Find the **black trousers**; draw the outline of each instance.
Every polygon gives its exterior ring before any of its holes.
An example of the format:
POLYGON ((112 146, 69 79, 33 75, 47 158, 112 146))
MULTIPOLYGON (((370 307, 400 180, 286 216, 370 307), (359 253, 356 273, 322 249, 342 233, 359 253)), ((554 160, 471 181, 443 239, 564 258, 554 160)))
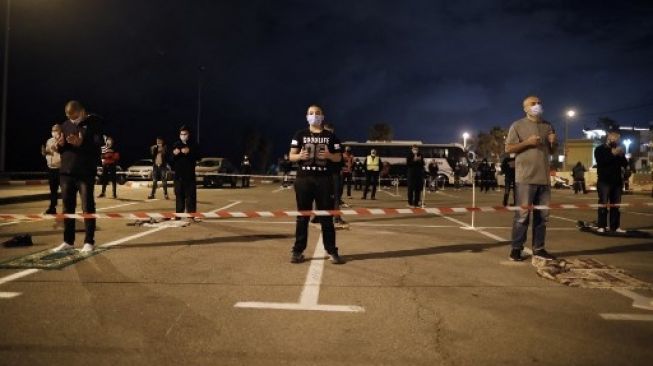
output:
POLYGON ((513 196, 512 205, 516 206, 515 184, 515 180, 506 179, 505 182, 504 186, 503 205, 504 207, 508 205, 508 202, 510 195, 511 190, 513 192, 513 196))
POLYGON ((354 186, 354 190, 360 190, 363 188, 363 184, 364 176, 361 174, 355 173, 353 174, 354 186))
POLYGON ((157 184, 158 180, 162 180, 163 191, 165 196, 169 195, 168 194, 167 189, 167 175, 168 171, 167 167, 163 166, 158 166, 154 165, 152 175, 152 187, 151 196, 155 196, 154 195, 157 189, 157 184))
MULTIPOLYGON (((599 204, 617 204, 621 203, 622 191, 622 184, 613 184, 602 182, 597 182, 597 189, 599 200, 599 204)), ((615 230, 620 227, 620 212, 618 207, 604 208, 598 208, 598 227, 603 228, 608 228, 608 210, 610 219, 609 228, 611 230, 615 230)))
POLYGON ((377 171, 367 171, 366 174, 365 184, 363 196, 365 198, 366 198, 371 184, 372 189, 371 190, 371 197, 375 199, 375 196, 379 179, 379 172, 377 171))
POLYGON ((48 172, 48 178, 50 194, 50 204, 48 210, 52 211, 56 210, 58 200, 58 196, 60 184, 60 173, 58 168, 53 169, 49 167, 48 172))
POLYGON ((107 183, 111 181, 112 187, 113 196, 116 197, 117 189, 116 164, 111 164, 109 165, 103 165, 103 170, 101 178, 101 182, 102 186, 101 194, 105 195, 107 183))
POLYGON ((583 179, 577 179, 579 180, 574 180, 574 193, 576 194, 581 191, 584 193, 587 193, 585 182, 585 180, 583 179))
MULTIPOLYGON (((297 210, 301 211, 306 210, 312 210, 314 202, 317 210, 333 210, 335 200, 333 178, 330 174, 322 176, 297 176, 294 186, 296 196, 297 210)), ((329 216, 317 216, 318 221, 321 223, 324 248, 327 253, 332 254, 337 254, 335 231, 333 217, 329 216)), ((292 251, 298 253, 302 252, 307 248, 309 216, 298 216, 296 220, 296 238, 292 251)))
POLYGON ((347 196, 351 198, 352 182, 352 173, 342 173, 341 177, 340 192, 340 197, 342 197, 344 190, 345 185, 347 188, 347 196))
MULTIPOLYGON (((62 174, 60 177, 61 188, 62 192, 63 212, 71 214, 75 213, 76 207, 76 199, 78 192, 81 198, 81 204, 83 213, 95 213, 94 190, 94 176, 82 177, 73 176, 62 174)), ((75 236, 75 219, 64 219, 64 242, 74 246, 75 236)), ((84 219, 85 227, 85 238, 84 243, 95 244, 94 237, 96 226, 96 219, 84 219)))
POLYGON ((412 175, 408 174, 408 180, 407 184, 408 184, 407 190, 408 194, 408 204, 412 206, 419 206, 420 204, 423 187, 424 180, 423 176, 416 175, 412 175))
MULTIPOLYGON (((241 182, 242 187, 244 188, 246 187, 250 187, 250 176, 243 176, 241 182)), ((245 174, 249 174, 251 173, 247 173, 245 174)))
POLYGON ((190 213, 196 212, 197 203, 196 194, 196 182, 194 177, 190 179, 174 179, 174 188, 176 199, 176 213, 183 213, 185 212, 190 213))

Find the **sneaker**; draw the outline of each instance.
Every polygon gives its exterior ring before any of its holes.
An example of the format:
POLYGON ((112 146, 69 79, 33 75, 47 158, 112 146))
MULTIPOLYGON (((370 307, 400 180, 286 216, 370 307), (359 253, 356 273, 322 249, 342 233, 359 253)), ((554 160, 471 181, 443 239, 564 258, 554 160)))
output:
POLYGON ((554 260, 557 258, 552 255, 548 253, 545 249, 541 249, 533 252, 533 256, 536 257, 546 260, 554 260))
POLYGON ((341 206, 341 208, 351 208, 351 207, 350 205, 346 203, 342 203, 341 206))
POLYGON ((345 260, 336 253, 335 254, 331 254, 329 255, 330 257, 331 263, 338 265, 343 264, 345 264, 345 260))
POLYGON ((523 261, 522 252, 522 250, 520 249, 512 249, 509 257, 511 261, 523 261))
POLYGON ((606 231, 606 229, 601 227, 602 228, 599 228, 595 231, 598 233, 605 233, 606 231))
POLYGON ((302 253, 296 252, 292 252, 291 261, 291 263, 296 263, 294 264, 302 263, 304 260, 304 256, 302 253))
POLYGON ((93 244, 85 243, 80 251, 81 254, 88 254, 93 252, 94 250, 94 246, 93 244))
POLYGON ((203 221, 202 218, 198 217, 194 217, 192 218, 195 223, 201 223, 203 221))
POLYGON ((624 234, 622 233, 627 233, 627 231, 620 228, 618 228, 614 230, 615 233, 619 233, 624 234))
POLYGON ((66 243, 65 242, 52 249, 51 252, 54 253, 68 252, 74 250, 74 246, 66 243))
POLYGON ((155 196, 154 195, 150 195, 146 198, 149 199, 154 199, 155 196))
POLYGON ((169 200, 169 196, 166 194, 165 193, 164 198, 165 200, 169 200))

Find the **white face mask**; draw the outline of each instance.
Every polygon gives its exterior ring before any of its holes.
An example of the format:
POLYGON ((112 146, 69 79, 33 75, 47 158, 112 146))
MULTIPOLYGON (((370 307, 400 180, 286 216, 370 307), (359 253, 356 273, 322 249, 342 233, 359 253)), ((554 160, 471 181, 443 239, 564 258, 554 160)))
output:
POLYGON ((412 153, 416 155, 417 153, 418 155, 418 150, 416 149, 414 149, 413 148, 412 153))
POLYGON ((180 140, 185 143, 188 141, 188 135, 180 135, 180 140))
POLYGON ((306 116, 308 124, 313 126, 317 125, 321 125, 324 119, 324 116, 322 115, 308 115, 306 116))
POLYGON ((60 137, 60 133, 58 132, 52 131, 51 133, 52 137, 56 139, 60 137))
POLYGON ((541 116, 543 113, 543 108, 541 104, 537 104, 530 107, 530 114, 534 116, 541 116))

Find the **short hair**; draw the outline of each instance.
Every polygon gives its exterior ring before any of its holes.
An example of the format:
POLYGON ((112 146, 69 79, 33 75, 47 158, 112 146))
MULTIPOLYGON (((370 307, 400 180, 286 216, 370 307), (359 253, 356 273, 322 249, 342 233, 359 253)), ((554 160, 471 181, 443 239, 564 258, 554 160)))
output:
POLYGON ((85 110, 84 106, 79 101, 75 100, 71 100, 66 103, 65 109, 68 110, 70 109, 74 111, 78 111, 85 110))
POLYGON ((311 108, 318 108, 323 114, 324 112, 324 110, 320 105, 316 104, 311 104, 307 109, 307 110, 311 108))
POLYGON ((52 127, 51 129, 53 130, 62 131, 61 125, 59 123, 55 123, 52 127))
POLYGON ((527 96, 522 100, 522 107, 526 101, 527 100, 530 98, 535 98, 540 99, 537 95, 531 94, 527 96))
POLYGON ((190 133, 190 131, 189 127, 185 126, 187 125, 182 125, 179 130, 179 132, 185 131, 190 133))
POLYGON ((164 141, 164 138, 161 136, 156 136, 156 140, 160 140, 164 141))

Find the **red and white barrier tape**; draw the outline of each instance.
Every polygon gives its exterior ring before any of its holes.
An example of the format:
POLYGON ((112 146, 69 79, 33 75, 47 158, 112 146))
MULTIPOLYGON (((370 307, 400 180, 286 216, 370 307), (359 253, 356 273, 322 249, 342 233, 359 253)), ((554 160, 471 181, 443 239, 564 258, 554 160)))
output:
POLYGON ((186 213, 164 212, 142 212, 120 213, 66 214, 6 214, 0 213, 0 219, 9 220, 60 219, 66 218, 83 219, 159 219, 188 218, 205 218, 209 219, 232 218, 267 218, 310 216, 367 216, 425 214, 445 214, 475 212, 503 212, 516 211, 524 209, 533 210, 595 209, 603 207, 653 207, 653 202, 606 205, 594 204, 558 204, 527 206, 521 206, 456 207, 412 208, 367 208, 332 210, 307 210, 303 211, 291 210, 259 211, 225 211, 186 213))

